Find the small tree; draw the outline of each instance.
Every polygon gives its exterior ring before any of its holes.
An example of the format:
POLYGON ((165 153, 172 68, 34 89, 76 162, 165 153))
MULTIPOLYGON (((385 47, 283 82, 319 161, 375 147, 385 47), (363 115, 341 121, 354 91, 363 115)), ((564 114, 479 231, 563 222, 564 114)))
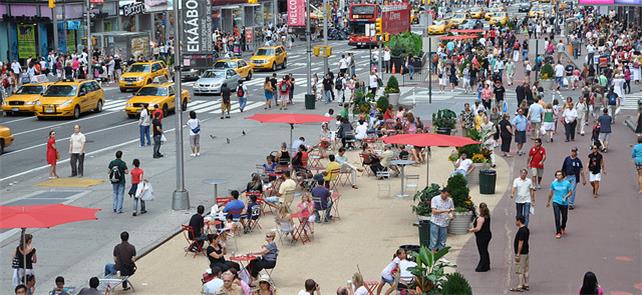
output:
POLYGON ((469 197, 470 190, 467 185, 467 181, 464 175, 457 173, 448 179, 447 184, 447 188, 449 189, 454 205, 458 212, 466 212, 474 209, 474 205, 469 197))
POLYGON ((399 85, 398 82, 397 78, 393 75, 391 75, 388 80, 387 84, 384 90, 385 93, 400 93, 399 85))
POLYGON ((381 95, 383 96, 380 96, 376 103, 377 107, 377 109, 381 112, 385 112, 387 109, 389 105, 389 101, 387 96, 385 95, 381 95))
POLYGON ((542 67, 540 73, 540 79, 542 80, 546 80, 553 79, 555 76, 555 72, 551 64, 547 62, 542 67))
POLYGON ((465 277, 456 271, 455 273, 447 274, 446 277, 446 282, 442 284, 441 294, 446 295, 473 295, 472 289, 469 283, 465 277))

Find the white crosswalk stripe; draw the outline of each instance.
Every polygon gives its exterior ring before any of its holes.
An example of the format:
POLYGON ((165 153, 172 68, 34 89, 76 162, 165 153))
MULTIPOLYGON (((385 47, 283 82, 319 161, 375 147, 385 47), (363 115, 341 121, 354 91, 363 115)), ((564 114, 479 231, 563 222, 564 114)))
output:
POLYGON ((621 109, 628 110, 637 110, 638 108, 638 100, 642 99, 642 93, 637 93, 633 94, 630 94, 626 95, 624 100, 622 102, 621 109))
MULTIPOLYGON (((194 111, 197 113, 205 113, 216 114, 220 113, 221 100, 219 99, 214 101, 200 100, 191 101, 188 105, 188 111, 194 111)), ((106 101, 103 107, 103 110, 109 112, 116 112, 123 111, 125 107, 127 100, 123 99, 113 100, 106 101)), ((244 111, 249 110, 260 107, 265 103, 262 101, 248 101, 244 111)), ((238 113, 240 112, 238 100, 232 103, 230 113, 238 113)))

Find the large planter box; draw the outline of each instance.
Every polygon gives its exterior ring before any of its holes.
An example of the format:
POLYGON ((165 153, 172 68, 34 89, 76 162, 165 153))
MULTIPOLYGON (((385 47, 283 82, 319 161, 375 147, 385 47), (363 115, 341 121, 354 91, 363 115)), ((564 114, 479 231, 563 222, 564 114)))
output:
POLYGON ((488 169, 490 167, 488 163, 472 163, 475 168, 472 172, 468 174, 466 178, 469 186, 478 185, 479 183, 479 171, 482 170, 488 169))
POLYGON ((472 218, 472 212, 466 212, 462 213, 456 212, 454 214, 454 219, 451 220, 448 227, 448 234, 460 235, 467 234, 468 230, 471 226, 472 218))
POLYGON ((389 93, 387 94, 388 96, 389 104, 394 106, 398 106, 399 105, 400 93, 389 93))

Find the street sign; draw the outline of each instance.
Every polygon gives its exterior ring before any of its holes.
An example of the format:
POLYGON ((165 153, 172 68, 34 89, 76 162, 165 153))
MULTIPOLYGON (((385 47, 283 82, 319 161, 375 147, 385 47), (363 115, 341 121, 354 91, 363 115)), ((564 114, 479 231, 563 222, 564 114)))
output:
POLYGON ((123 11, 123 15, 126 16, 131 16, 144 13, 145 11, 145 7, 143 2, 133 2, 133 3, 122 5, 121 8, 123 11))

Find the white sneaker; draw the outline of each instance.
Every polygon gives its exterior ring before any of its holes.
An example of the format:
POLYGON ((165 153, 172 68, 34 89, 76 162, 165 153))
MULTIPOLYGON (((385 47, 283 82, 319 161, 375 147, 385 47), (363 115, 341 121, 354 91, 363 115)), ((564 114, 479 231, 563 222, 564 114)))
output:
POLYGON ((200 156, 200 152, 195 154, 197 155, 195 156, 200 156))
POLYGON ((190 157, 194 157, 197 155, 193 153, 192 154, 191 152, 190 157))

